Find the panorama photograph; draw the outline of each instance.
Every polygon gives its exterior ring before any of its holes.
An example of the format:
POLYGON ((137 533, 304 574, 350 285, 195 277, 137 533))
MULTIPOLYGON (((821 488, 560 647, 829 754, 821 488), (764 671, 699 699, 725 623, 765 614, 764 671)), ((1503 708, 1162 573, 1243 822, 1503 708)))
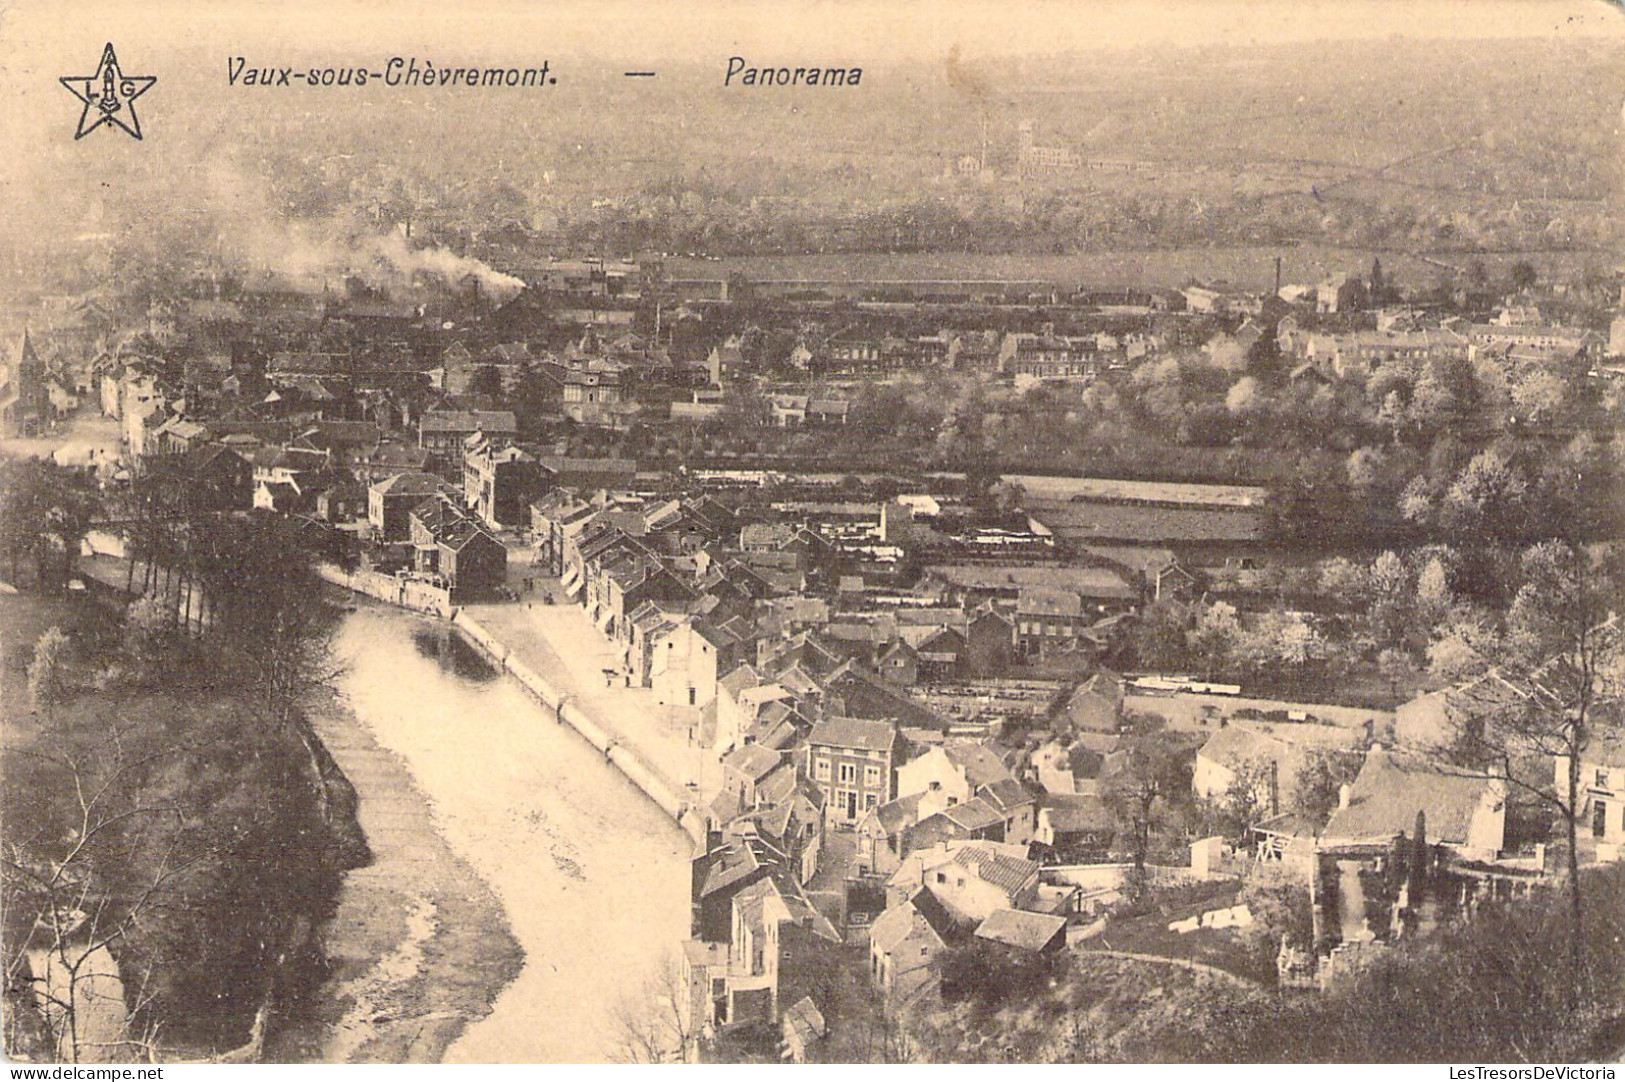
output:
POLYGON ((807 0, 656 2, 17 0, 0 6, 0 1042, 7 1061, 60 1064, 1618 1063, 1625 1045, 1625 10, 1602 0, 807 0))

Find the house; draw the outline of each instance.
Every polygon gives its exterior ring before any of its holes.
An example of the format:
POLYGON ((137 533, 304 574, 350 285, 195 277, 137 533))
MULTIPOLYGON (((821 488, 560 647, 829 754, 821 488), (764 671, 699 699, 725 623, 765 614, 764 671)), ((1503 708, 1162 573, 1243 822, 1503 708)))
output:
MULTIPOLYGON (((1582 832, 1588 831, 1594 842, 1617 847, 1625 845, 1625 732, 1615 728, 1605 728, 1599 724, 1591 732, 1587 746, 1580 758, 1581 805, 1578 810, 1582 832)), ((1569 765, 1568 756, 1556 756, 1554 763, 1554 783, 1559 793, 1567 793, 1569 765)))
POLYGON ((349 525, 366 516, 368 505, 368 494, 356 482, 342 480, 316 493, 314 511, 315 517, 324 522, 334 525, 349 525))
POLYGON ((1507 785, 1503 778, 1462 775, 1440 762, 1378 746, 1371 747, 1354 782, 1342 789, 1338 807, 1320 834, 1319 850, 1381 851, 1397 837, 1412 832, 1419 813, 1424 816, 1427 839, 1472 860, 1491 861, 1497 857, 1504 843, 1507 785))
POLYGON ((719 387, 745 369, 747 362, 743 355, 741 338, 735 334, 713 348, 707 358, 706 365, 710 383, 719 387))
POLYGON ((781 1018, 781 1058, 797 1064, 806 1063, 811 1050, 828 1034, 828 1025, 810 995, 803 997, 784 1011, 781 1018))
POLYGON ((1052 325, 1045 325, 1040 333, 1012 332, 1004 337, 999 356, 999 369, 1005 374, 1042 380, 1088 381, 1093 379, 1105 363, 1099 341, 1095 335, 1073 337, 1056 335, 1052 325))
POLYGON ((723 825, 724 837, 749 837, 762 839, 783 856, 782 863, 804 887, 817 874, 824 841, 824 821, 818 792, 797 776, 792 763, 786 761, 757 787, 759 798, 776 797, 770 805, 744 812, 723 825), (780 793, 782 781, 790 787, 787 795, 780 793))
POLYGON ((907 834, 922 818, 919 808, 926 794, 917 792, 879 805, 864 816, 858 826, 855 865, 860 874, 886 876, 896 871, 907 854, 907 834))
POLYGON ((493 592, 505 582, 507 551, 504 545, 445 494, 437 494, 424 500, 409 513, 409 539, 414 551, 414 568, 420 574, 437 576, 453 594, 454 600, 479 598, 493 592))
POLYGON ((1421 751, 1444 747, 1462 735, 1481 735, 1484 725, 1524 710, 1534 691, 1508 679, 1498 672, 1493 671, 1445 688, 1419 695, 1395 708, 1394 737, 1403 746, 1421 751))
POLYGON ((30 437, 38 434, 42 425, 47 421, 49 406, 45 367, 26 328, 16 346, 0 367, 0 437, 30 437))
POLYGON ((749 645, 729 628, 705 619, 687 618, 653 637, 650 667, 650 685, 654 690, 656 703, 666 706, 709 707, 716 698, 719 675, 733 672, 747 655, 749 645))
POLYGON ((1138 601, 1139 593, 1116 569, 1097 566, 1058 566, 1051 564, 1020 566, 985 563, 935 564, 927 568, 928 581, 938 585, 941 593, 970 601, 997 600, 1016 601, 1024 591, 1065 591, 1075 595, 1091 614, 1101 615, 1130 608, 1138 601))
POLYGON ((815 725, 807 740, 807 774, 825 797, 825 820, 836 826, 853 827, 872 809, 893 799, 899 738, 891 722, 829 716, 815 725))
POLYGON ((918 680, 921 660, 917 651, 904 640, 899 639, 891 643, 882 650, 876 660, 875 667, 881 677, 901 687, 912 687, 918 680))
POLYGON ((448 486, 437 476, 427 473, 405 472, 375 483, 368 490, 367 516, 374 542, 395 543, 408 541, 411 533, 410 513, 427 498, 438 495, 447 490, 448 486))
POLYGON ((1052 795, 1046 797, 1045 806, 1038 810, 1034 841, 1047 848, 1064 862, 1085 862, 1103 860, 1108 853, 1116 831, 1116 819, 1100 797, 1091 795, 1052 795))
POLYGON ((922 814, 926 815, 957 804, 969 802, 978 791, 997 782, 1014 779, 998 755, 984 745, 961 741, 931 748, 899 767, 897 773, 897 796, 901 798, 919 794, 922 798, 922 814))
POLYGON ((738 893, 783 865, 786 855, 761 838, 753 835, 725 838, 720 831, 708 832, 707 845, 691 859, 691 935, 705 942, 729 942, 733 913, 733 899, 738 893))
POLYGON ((739 809, 752 809, 757 807, 757 787, 770 774, 779 768, 784 761, 781 753, 758 744, 749 744, 735 749, 722 758, 723 788, 728 795, 736 798, 739 809))
POLYGON ((1290 793, 1299 775, 1315 753, 1323 751, 1354 754, 1362 732, 1334 725, 1303 723, 1272 724, 1261 722, 1234 722, 1217 731, 1197 753, 1192 778, 1193 793, 1207 800, 1225 799, 1239 779, 1252 788, 1252 800, 1268 815, 1280 813, 1283 796, 1290 793))
POLYGON ((464 442, 478 431, 490 439, 511 440, 517 437, 518 431, 515 415, 510 411, 441 410, 427 410, 419 421, 419 447, 433 454, 451 460, 461 455, 464 442))
POLYGON ((779 1019, 781 981, 841 942, 838 931, 809 902, 799 888, 781 877, 769 875, 756 881, 734 895, 725 992, 725 1015, 714 1021, 731 1025, 747 1021, 774 1021, 779 1019))
POLYGON ((464 446, 464 500, 491 529, 503 529, 527 524, 531 502, 541 496, 551 482, 551 476, 535 455, 513 444, 505 444, 481 432, 469 437, 464 446))
POLYGON ((1123 677, 1102 668, 1076 689, 1065 703, 1062 712, 1067 722, 1078 730, 1101 733, 1116 733, 1121 728, 1126 689, 1123 677))
POLYGON ((975 925, 986 919, 995 909, 1028 907, 1038 898, 1039 865, 1027 857, 1025 846, 982 840, 947 842, 911 853, 887 880, 887 895, 895 903, 910 897, 922 887, 927 888, 958 924, 975 925))
POLYGON ((952 627, 942 627, 929 630, 926 636, 918 642, 914 649, 917 660, 915 679, 929 683, 948 681, 968 674, 968 641, 965 633, 952 627))
POLYGON ((185 497, 190 508, 194 510, 225 512, 245 510, 254 504, 253 468, 249 460, 224 445, 206 444, 197 448, 185 461, 189 480, 185 497))
POLYGON ((989 605, 975 611, 967 623, 964 665, 968 675, 975 677, 995 676, 1007 672, 1016 660, 1015 633, 1014 621, 989 605))
POLYGON ((1078 594, 1070 590, 1035 587, 1019 590, 1016 612, 1017 650, 1025 656, 1038 656, 1077 649, 1081 635, 1087 624, 1082 601, 1078 594))
POLYGON ((997 909, 988 915, 976 929, 974 934, 977 938, 1027 952, 1041 954, 1054 954, 1065 950, 1067 921, 1064 916, 1013 909, 997 909))
POLYGON ((947 948, 946 936, 952 933, 953 921, 945 909, 928 890, 919 887, 907 898, 887 909, 871 926, 869 936, 870 975, 873 986, 891 1003, 910 1003, 923 995, 935 992, 940 986, 939 954, 947 948))

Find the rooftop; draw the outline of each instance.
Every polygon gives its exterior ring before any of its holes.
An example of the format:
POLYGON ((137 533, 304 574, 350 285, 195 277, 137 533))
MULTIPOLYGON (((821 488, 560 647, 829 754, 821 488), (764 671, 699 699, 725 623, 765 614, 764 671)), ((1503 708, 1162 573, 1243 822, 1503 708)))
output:
POLYGON ((892 724, 885 721, 872 721, 853 718, 833 717, 817 723, 808 738, 808 744, 878 751, 886 751, 892 748, 897 738, 892 724))
POLYGON ((979 938, 1031 951, 1041 950, 1066 928, 1066 917, 1006 908, 993 910, 976 929, 975 935, 979 938))

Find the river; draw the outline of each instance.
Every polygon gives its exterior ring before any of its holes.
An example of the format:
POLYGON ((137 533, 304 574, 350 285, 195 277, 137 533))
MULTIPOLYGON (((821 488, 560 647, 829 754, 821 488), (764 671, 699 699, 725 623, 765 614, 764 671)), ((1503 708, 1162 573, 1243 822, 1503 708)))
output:
POLYGON ((489 1015, 469 1027, 446 1051, 447 1062, 601 1062, 617 1058, 617 1009, 644 986, 665 959, 674 958, 688 932, 688 838, 600 755, 506 677, 496 676, 438 623, 395 610, 365 607, 345 617, 336 651, 347 667, 339 689, 356 716, 382 746, 399 756, 432 806, 435 823, 449 845, 497 894, 526 957, 518 977, 500 993, 489 1015))

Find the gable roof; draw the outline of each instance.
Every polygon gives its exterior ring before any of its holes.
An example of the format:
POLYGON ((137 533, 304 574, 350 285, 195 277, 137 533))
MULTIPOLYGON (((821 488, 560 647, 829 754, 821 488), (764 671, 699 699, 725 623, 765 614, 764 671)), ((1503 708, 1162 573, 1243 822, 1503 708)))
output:
POLYGON ((723 758, 722 762, 725 767, 736 771, 753 780, 760 780, 779 765, 781 757, 778 751, 756 744, 748 744, 733 751, 723 758))
POLYGON ((977 928, 974 934, 979 938, 1031 951, 1041 950, 1066 928, 1066 917, 1007 908, 994 909, 977 928))
POLYGON ((950 761, 965 772, 967 782, 973 790, 1005 780, 1013 780, 1012 776, 998 755, 984 745, 967 741, 943 744, 942 749, 950 761))
MULTIPOLYGON (((886 910, 870 927, 871 948, 890 955, 908 941, 917 938, 929 953, 944 949, 946 943, 912 898, 886 910)), ((929 892, 921 890, 915 896, 929 892)))
POLYGON ((1430 841, 1465 844, 1474 815, 1482 805, 1505 798, 1505 784, 1501 779, 1463 776, 1447 772, 1448 768, 1424 758, 1375 747, 1370 750, 1350 790, 1348 807, 1335 810, 1322 833, 1322 839, 1351 840, 1386 840, 1412 831, 1419 811, 1425 816, 1425 830, 1430 841))
POLYGON ((984 881, 1012 896, 1037 877, 1039 865, 1026 857, 1025 846, 982 840, 955 840, 910 854, 888 881, 889 885, 906 888, 921 881, 923 873, 951 863, 971 871, 984 881))
POLYGON ((892 748, 897 738, 895 730, 889 722, 844 717, 825 718, 816 724, 808 738, 808 744, 878 751, 887 751, 892 748))

